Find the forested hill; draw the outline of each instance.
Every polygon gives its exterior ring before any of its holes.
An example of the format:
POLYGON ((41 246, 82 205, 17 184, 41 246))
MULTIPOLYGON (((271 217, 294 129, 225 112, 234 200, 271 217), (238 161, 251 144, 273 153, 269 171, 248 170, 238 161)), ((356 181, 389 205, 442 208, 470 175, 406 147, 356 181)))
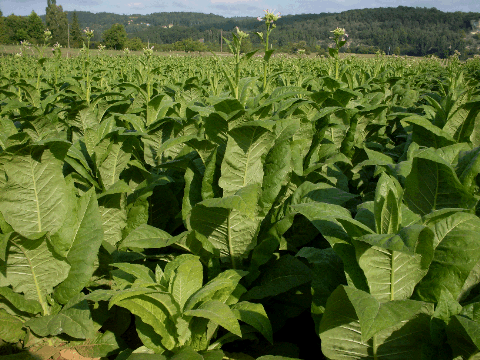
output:
MULTIPOLYGON (((456 49, 464 55, 480 54, 480 29, 473 29, 471 21, 480 19, 480 13, 455 12, 451 13, 443 12, 434 8, 419 8, 400 6, 396 8, 382 8, 353 10, 337 13, 286 15, 279 19, 271 38, 274 47, 281 51, 292 52, 302 49, 308 52, 326 53, 330 42, 331 31, 337 27, 344 27, 349 35, 346 51, 356 53, 374 53, 379 50, 392 54, 422 56, 433 54, 442 57, 452 55, 456 49)), ((218 15, 188 12, 156 13, 145 15, 122 15, 110 13, 96 13, 76 11, 80 28, 88 27, 95 30, 94 43, 103 42, 102 33, 111 28, 115 24, 121 24, 130 38, 137 38, 136 43, 141 49, 141 42, 158 44, 157 48, 165 50, 191 49, 198 50, 193 44, 203 43, 202 46, 211 50, 219 50, 221 35, 226 36, 237 27, 252 34, 246 42, 250 48, 260 47, 259 39, 255 36, 255 32, 264 30, 264 23, 249 17, 226 18, 218 15)), ((14 35, 13 27, 22 28, 21 23, 12 15, 4 18, 6 27, 11 34, 4 37, 4 43, 18 43, 19 35, 14 35)), ((71 24, 74 12, 66 12, 71 24)), ((44 22, 46 16, 40 16, 44 22)))
MULTIPOLYGON (((386 52, 421 56, 429 54, 435 54, 442 57, 454 51, 478 53, 480 44, 479 36, 472 35, 471 21, 480 19, 480 13, 464 12, 447 13, 433 8, 417 8, 400 6, 396 8, 384 8, 353 10, 337 13, 305 14, 283 16, 277 23, 277 28, 272 36, 273 44, 287 51, 292 51, 300 47, 314 51, 320 47, 326 49, 329 43, 330 31, 338 26, 345 28, 350 36, 349 48, 353 52, 371 52, 379 49, 386 52)), ((220 38, 220 28, 225 33, 233 30, 237 26, 252 33, 262 30, 263 24, 255 18, 226 18, 219 15, 182 12, 170 13, 155 13, 148 15, 119 15, 107 13, 94 14, 87 12, 77 12, 81 25, 96 29, 100 32, 108 28, 115 23, 123 24, 128 33, 145 41, 161 44, 171 44, 189 38, 196 40, 203 39, 207 43, 218 43, 220 38)), ((250 37, 254 47, 258 40, 254 35, 250 37)))

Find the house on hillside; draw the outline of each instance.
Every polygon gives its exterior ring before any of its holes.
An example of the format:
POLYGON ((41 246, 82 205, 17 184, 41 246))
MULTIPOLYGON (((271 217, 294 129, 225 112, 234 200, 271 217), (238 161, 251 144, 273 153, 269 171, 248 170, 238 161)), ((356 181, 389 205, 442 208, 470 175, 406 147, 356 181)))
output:
POLYGON ((480 32, 480 19, 476 19, 478 20, 470 20, 470 21, 472 28, 473 32, 471 33, 475 33, 480 32))

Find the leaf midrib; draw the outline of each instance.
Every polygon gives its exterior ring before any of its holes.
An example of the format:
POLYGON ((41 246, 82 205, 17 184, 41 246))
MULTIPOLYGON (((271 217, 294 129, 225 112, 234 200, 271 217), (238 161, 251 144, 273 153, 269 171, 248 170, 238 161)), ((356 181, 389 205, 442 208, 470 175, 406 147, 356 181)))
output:
POLYGON ((38 231, 40 232, 42 231, 41 218, 39 200, 37 190, 37 185, 35 177, 34 170, 32 162, 29 162, 30 164, 31 175, 33 183, 33 187, 35 198, 36 205, 37 211, 38 231))

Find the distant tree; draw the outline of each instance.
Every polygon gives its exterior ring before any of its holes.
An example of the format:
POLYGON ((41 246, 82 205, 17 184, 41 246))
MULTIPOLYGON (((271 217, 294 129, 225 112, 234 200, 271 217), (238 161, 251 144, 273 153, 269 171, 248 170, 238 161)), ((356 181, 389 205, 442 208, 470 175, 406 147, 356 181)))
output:
POLYGON ((4 23, 6 30, 6 36, 7 40, 6 43, 13 44, 19 43, 19 42, 24 40, 28 40, 27 26, 27 22, 28 18, 14 15, 12 14, 4 19, 4 23))
POLYGON ((113 49, 120 50, 124 48, 128 40, 126 31, 123 25, 119 23, 112 25, 112 27, 103 33, 103 40, 106 47, 107 45, 107 49, 113 49))
POLYGON ((3 14, 0 9, 0 43, 4 43, 3 44, 8 42, 8 37, 6 32, 7 30, 4 19, 3 14))
POLYGON ((37 44, 43 42, 45 26, 40 17, 33 11, 32 11, 28 18, 27 28, 28 36, 28 40, 33 43, 37 44))
POLYGON ((189 38, 174 43, 174 50, 179 51, 183 51, 187 52, 194 51, 206 51, 207 47, 202 43, 198 41, 193 40, 189 38))
POLYGON ((241 53, 246 53, 251 52, 253 48, 250 40, 247 36, 247 38, 244 38, 242 41, 240 49, 241 53))
POLYGON ((128 39, 125 45, 125 47, 133 51, 137 51, 141 50, 146 47, 146 44, 142 42, 140 38, 136 37, 135 37, 131 39, 128 39))
POLYGON ((82 46, 84 40, 82 36, 82 31, 79 23, 78 18, 76 11, 74 11, 72 19, 72 22, 70 26, 70 46, 73 47, 77 48, 82 46))
POLYGON ((52 33, 52 42, 55 43, 57 42, 64 46, 68 45, 67 44, 68 38, 68 21, 67 14, 63 10, 62 6, 56 6, 56 0, 47 0, 46 17, 46 23, 47 27, 52 33))

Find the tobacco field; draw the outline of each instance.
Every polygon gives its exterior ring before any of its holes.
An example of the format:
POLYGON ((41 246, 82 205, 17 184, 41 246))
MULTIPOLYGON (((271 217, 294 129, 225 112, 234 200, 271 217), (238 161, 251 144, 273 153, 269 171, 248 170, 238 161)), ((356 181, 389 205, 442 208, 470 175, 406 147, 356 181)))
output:
POLYGON ((22 56, 0 56, 0 336, 4 359, 58 359, 61 350, 70 349, 85 357, 123 360, 374 359, 480 359, 480 59, 416 59, 378 55, 371 59, 354 58, 262 57, 252 54, 223 57, 128 55, 108 56, 86 52, 74 58, 22 56))

